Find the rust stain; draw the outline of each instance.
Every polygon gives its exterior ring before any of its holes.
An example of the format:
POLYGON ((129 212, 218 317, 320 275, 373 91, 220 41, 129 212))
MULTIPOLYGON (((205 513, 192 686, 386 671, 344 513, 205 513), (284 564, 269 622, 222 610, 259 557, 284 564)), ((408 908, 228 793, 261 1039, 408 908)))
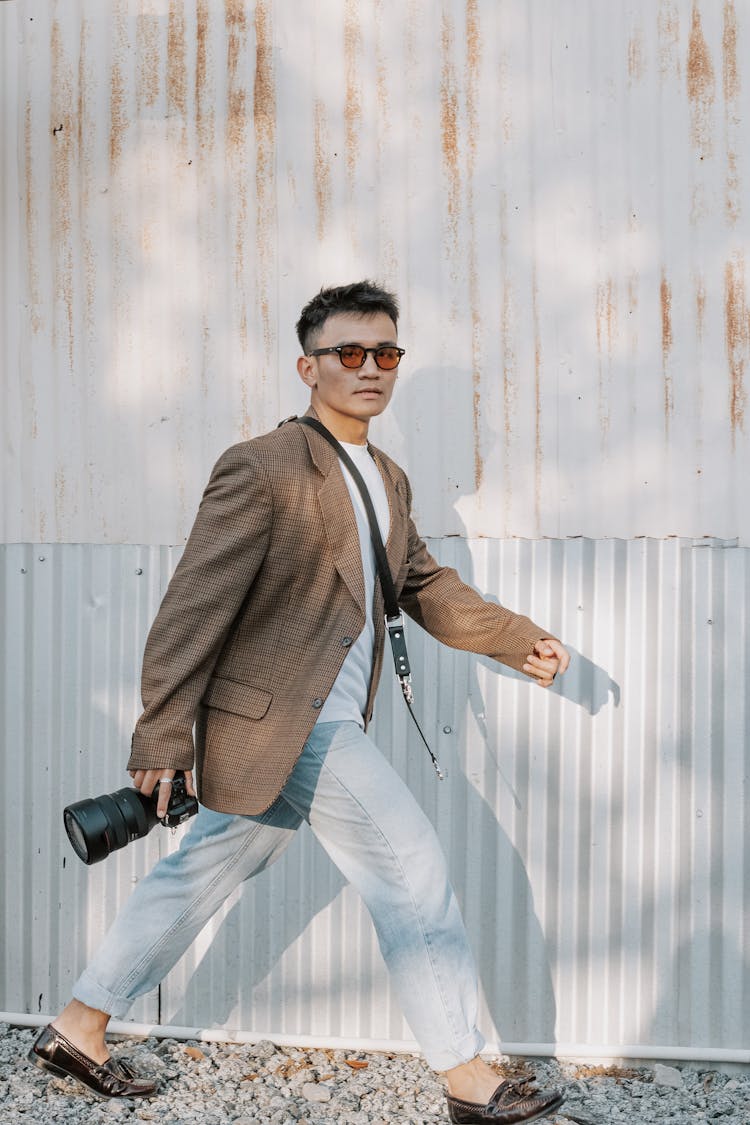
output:
POLYGON ((481 61, 481 30, 477 0, 466 0, 466 30, 467 64, 466 68, 468 161, 470 174, 473 173, 477 149, 479 128, 478 111, 478 92, 481 61))
POLYGON ((506 278, 503 285, 502 306, 502 346, 503 368, 503 412, 506 443, 507 470, 510 471, 510 441, 513 435, 514 418, 517 396, 516 371, 517 360, 514 345, 515 319, 515 306, 514 293, 511 282, 506 278))
POLYGON ((176 113, 184 119, 187 113, 187 87, 186 44, 184 6, 181 0, 171 0, 169 9, 168 24, 167 59, 167 91, 168 113, 176 113))
POLYGON ((276 148, 276 107, 273 62, 273 37, 271 19, 271 0, 256 0, 255 19, 256 60, 253 105, 256 163, 256 238, 259 260, 258 282, 260 307, 266 356, 269 361, 272 354, 274 339, 272 328, 270 291, 276 214, 275 168, 276 148))
POLYGON ((740 93, 740 78, 737 61, 737 20, 734 0, 726 0, 724 5, 723 20, 722 52, 723 58, 723 86, 724 98, 727 103, 736 101, 740 93))
POLYGON ((713 152, 711 120, 712 110, 715 97, 715 81, 714 70, 706 41, 703 33, 700 12, 697 3, 694 3, 689 41, 687 67, 687 91, 690 104, 691 120, 691 134, 693 145, 703 158, 709 155, 713 152))
MULTIPOLYGON (((78 130, 74 108, 78 100, 74 99, 72 72, 65 55, 60 24, 56 20, 52 27, 51 42, 52 138, 52 240, 54 248, 54 289, 56 302, 61 302, 65 313, 67 338, 68 368, 72 373, 74 365, 74 313, 72 219, 73 213, 73 188, 71 183, 77 158, 76 145, 78 130)), ((53 320, 53 340, 57 339, 57 314, 53 320)))
POLYGON ((112 67, 110 82, 110 162, 113 167, 117 165, 122 154, 124 137, 127 127, 125 84, 120 66, 115 62, 112 67))
POLYGON ((612 367, 614 344, 617 331, 617 311, 616 290, 614 281, 611 277, 598 284, 596 298, 596 330, 599 378, 598 382, 599 420, 602 437, 606 439, 610 426, 610 414, 608 394, 612 367))
MULTIPOLYGON (((226 74, 227 93, 226 98, 225 147, 231 185, 234 216, 234 236, 233 269, 235 284, 235 314, 238 318, 238 339, 241 353, 244 358, 248 350, 248 336, 246 311, 251 302, 246 286, 244 265, 245 241, 248 231, 248 198, 251 191, 245 166, 245 154, 248 123, 247 91, 244 79, 246 46, 248 31, 247 15, 242 0, 224 0, 224 21, 227 43, 226 74)), ((243 417, 246 417, 246 400, 243 396, 243 417)))
POLYGON ((515 293, 511 279, 511 272, 509 264, 508 203, 506 191, 501 191, 499 202, 499 253, 502 283, 501 325, 502 394, 503 412, 503 472, 505 484, 503 490, 503 506, 504 528, 509 527, 511 500, 511 489, 513 462, 513 428, 515 415, 517 358, 515 347, 516 332, 515 293))
POLYGON ((55 522, 58 535, 62 534, 62 528, 65 511, 66 489, 66 478, 64 468, 58 468, 55 473, 55 481, 54 485, 55 497, 54 505, 55 511, 55 522))
POLYGON ((679 50, 680 23, 679 18, 679 11, 676 5, 672 3, 663 2, 659 8, 658 19, 659 69, 662 79, 666 79, 670 74, 675 74, 679 79, 680 73, 679 50))
POLYGON ((660 286, 661 331, 665 425, 668 433, 674 407, 673 394, 673 380, 669 368, 669 360, 673 343, 672 328, 672 291, 665 272, 662 271, 660 286))
POLYGON ((723 88, 725 107, 725 128, 727 136, 727 164, 725 194, 725 215, 730 226, 735 225, 740 216, 742 192, 737 154, 734 148, 735 132, 739 122, 736 112, 736 104, 740 95, 741 85, 737 59, 737 17, 733 0, 726 0, 724 5, 722 46, 723 74, 723 88))
POLYGON ((725 199, 725 214, 729 225, 735 225, 741 214, 742 207, 741 202, 742 195, 737 156, 731 149, 727 154, 727 165, 725 199))
POLYGON ((477 259, 477 240, 474 195, 474 178, 479 129, 478 109, 479 93, 479 74, 481 62, 481 31, 477 0, 466 0, 466 37, 467 55, 465 83, 467 118, 467 151, 466 206, 469 224, 469 252, 468 256, 469 294, 472 334, 472 393, 474 464, 474 490, 479 492, 483 477, 483 465, 481 440, 482 328, 480 309, 480 289, 477 259))
POLYGON ((699 343, 703 338, 705 323, 706 301, 706 295, 705 282, 703 277, 698 277, 696 284, 696 292, 695 296, 696 308, 696 332, 699 343))
MULTIPOLYGON (((24 114, 24 168, 25 190, 25 229, 27 270, 31 328, 36 333, 41 329, 43 322, 41 312, 42 305, 39 290, 39 274, 36 251, 37 221, 38 216, 36 206, 33 148, 33 117, 30 97, 26 103, 24 114)), ((36 436, 36 419, 34 425, 34 436, 36 436)))
POLYGON ((510 72, 510 61, 507 51, 503 51, 500 57, 497 74, 498 92, 498 118, 502 123, 502 134, 504 142, 509 143, 513 140, 513 120, 510 108, 511 104, 511 97, 509 92, 512 87, 510 72))
POLYGON ((385 140, 390 130, 391 118, 389 91, 390 69, 390 45, 387 39, 384 45, 383 26, 383 0, 376 0, 375 7, 376 34, 375 41, 375 55, 376 97, 379 116, 377 134, 378 156, 382 161, 385 140))
MULTIPOLYGON (((77 133, 77 148, 79 155, 83 160, 85 139, 84 130, 86 85, 87 69, 87 48, 89 32, 89 24, 84 17, 81 24, 77 82, 77 106, 76 111, 77 133)), ((84 179, 83 192, 84 198, 87 202, 88 196, 87 186, 84 179)))
POLYGON ((346 83, 344 114, 347 174, 350 188, 354 188, 359 152, 359 137, 362 113, 362 90, 360 82, 360 73, 362 38, 358 15, 359 5, 358 0, 346 0, 344 14, 344 51, 346 83))
POLYGON ((452 61, 453 31, 447 12, 443 12, 441 43, 441 73, 440 96, 441 140, 443 164, 448 185, 447 200, 449 253, 454 257, 458 249, 458 221, 461 191, 459 159, 458 118, 459 111, 457 86, 455 72, 452 61))
POLYGON ((195 78, 196 102, 200 103, 200 96, 205 86, 207 74, 207 47, 209 20, 208 0, 198 0, 196 11, 196 61, 195 78))
POLYGON ((110 78, 110 131, 109 144, 110 164, 114 170, 121 157, 128 124, 126 85, 119 59, 120 54, 127 52, 128 38, 126 4, 118 3, 115 12, 115 35, 114 39, 115 57, 112 66, 110 78))
POLYGON ((244 3, 240 0, 225 0, 225 22, 228 34, 227 55, 228 97, 226 132, 227 144, 230 150, 240 149, 244 142, 247 128, 247 92, 241 80, 240 71, 240 62, 247 35, 247 20, 244 3))
POLYGON ((707 196, 706 185, 702 180, 694 183, 691 193, 691 203, 689 217, 690 225, 696 226, 711 213, 711 205, 707 196))
POLYGON ((750 313, 747 306, 745 276, 745 258, 739 253, 725 266, 725 340, 729 365, 730 385, 729 408, 733 445, 738 430, 744 432, 745 411, 747 403, 745 376, 750 357, 750 313))
POLYGON ((90 58, 90 24, 84 19, 81 26, 78 72, 78 150, 81 173, 82 235, 81 239, 84 288, 84 319, 87 338, 88 362, 94 364, 99 340, 99 329, 97 325, 95 307, 96 285, 95 257, 91 228, 87 221, 89 212, 91 183, 95 157, 94 139, 95 131, 87 106, 95 103, 95 92, 89 86, 91 69, 90 58))
POLYGON ((628 55, 627 59, 628 71, 629 85, 633 85, 642 79, 645 73, 645 62, 644 41, 642 28, 636 27, 628 42, 628 55))
POLYGON ((139 12, 136 19, 136 40, 137 62, 136 96, 139 110, 148 107, 154 106, 158 99, 160 84, 159 18, 155 13, 139 12))
MULTIPOLYGON (((25 195, 25 233, 29 311, 31 327, 34 333, 38 332, 42 326, 38 268, 36 258, 36 221, 37 217, 34 192, 34 173, 32 142, 32 129, 33 119, 30 99, 26 101, 24 117, 24 163, 25 195)), ((30 416, 30 433, 33 441, 38 435, 38 420, 36 390, 33 373, 27 370, 24 374, 24 401, 30 416)))
POLYGON ((209 149, 213 147, 215 116, 215 98, 212 89, 209 89, 209 76, 213 71, 208 62, 209 10, 209 0, 198 0, 196 11, 195 108, 198 141, 202 149, 209 149))
POLYGON ((255 11, 256 59, 253 99, 253 118, 256 141, 256 153, 259 190, 267 191, 268 183, 273 171, 273 162, 275 154, 275 115, 276 113, 269 0, 257 0, 255 11))
POLYGON ((597 328, 597 346, 600 357, 605 353, 612 359, 613 344, 616 333, 617 319, 617 309, 615 297, 615 283, 611 277, 604 282, 599 283, 597 287, 596 312, 597 328))
POLYGON ((325 237, 331 198, 330 150, 325 109, 322 99, 316 99, 314 107, 314 158, 316 207, 317 217, 317 236, 320 241, 325 237))

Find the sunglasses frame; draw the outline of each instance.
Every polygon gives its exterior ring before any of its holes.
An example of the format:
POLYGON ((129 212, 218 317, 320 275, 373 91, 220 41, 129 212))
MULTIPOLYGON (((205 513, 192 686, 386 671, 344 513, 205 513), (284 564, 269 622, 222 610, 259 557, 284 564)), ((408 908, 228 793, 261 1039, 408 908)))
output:
POLYGON ((346 344, 315 349, 306 355, 311 356, 319 356, 334 353, 338 354, 341 365, 348 370, 359 370, 364 366, 368 353, 372 353, 378 369, 384 371, 393 371, 397 369, 405 353, 405 349, 392 345, 380 345, 376 347, 367 347, 357 344, 346 344), (359 348, 364 353, 361 363, 353 367, 344 363, 341 352, 345 349, 354 347, 359 348), (382 367, 378 360, 378 353, 385 350, 398 352, 398 362, 392 367, 382 367))

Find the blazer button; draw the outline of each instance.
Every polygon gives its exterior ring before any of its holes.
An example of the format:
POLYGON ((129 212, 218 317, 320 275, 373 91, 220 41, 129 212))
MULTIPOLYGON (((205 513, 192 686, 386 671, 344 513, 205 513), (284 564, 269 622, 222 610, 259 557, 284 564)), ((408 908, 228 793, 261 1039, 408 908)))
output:
POLYGON ((312 707, 315 709, 321 709, 323 705, 323 701, 320 697, 313 699, 312 707))
POLYGON ((350 647, 353 643, 353 638, 349 636, 344 636, 341 641, 342 647, 350 647))

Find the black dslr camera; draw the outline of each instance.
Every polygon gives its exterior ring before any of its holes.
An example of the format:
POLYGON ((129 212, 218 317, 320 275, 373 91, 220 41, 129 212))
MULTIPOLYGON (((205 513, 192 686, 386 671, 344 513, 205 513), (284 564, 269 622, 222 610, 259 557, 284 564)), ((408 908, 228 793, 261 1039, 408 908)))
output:
POLYGON ((174 828, 198 812, 198 801, 188 794, 184 774, 178 771, 173 780, 167 814, 161 819, 157 817, 158 783, 149 798, 133 787, 126 787, 112 793, 79 801, 64 808, 63 813, 65 828, 73 849, 83 862, 89 865, 106 858, 111 852, 147 835, 158 822, 174 828))

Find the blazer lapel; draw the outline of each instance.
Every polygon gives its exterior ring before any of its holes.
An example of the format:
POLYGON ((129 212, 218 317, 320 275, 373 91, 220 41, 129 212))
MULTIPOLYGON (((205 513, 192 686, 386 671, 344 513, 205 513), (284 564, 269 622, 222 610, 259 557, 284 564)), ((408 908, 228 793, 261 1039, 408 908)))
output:
POLYGON ((309 447, 312 460, 324 479, 318 491, 318 497, 323 523, 336 568, 359 607, 365 612, 365 594, 358 529, 348 489, 339 465, 336 453, 323 437, 307 426, 301 428, 309 447))

